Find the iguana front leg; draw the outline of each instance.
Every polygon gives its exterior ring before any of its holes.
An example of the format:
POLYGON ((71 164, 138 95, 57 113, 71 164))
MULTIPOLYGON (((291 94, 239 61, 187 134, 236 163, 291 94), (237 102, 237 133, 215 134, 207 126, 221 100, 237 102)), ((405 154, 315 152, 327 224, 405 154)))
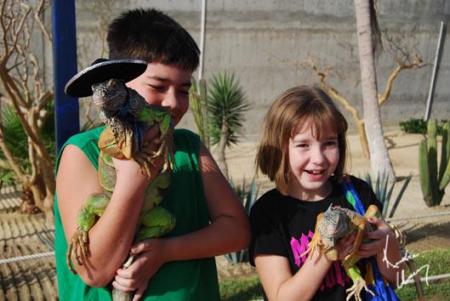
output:
POLYGON ((320 213, 317 217, 316 221, 315 230, 312 238, 308 245, 308 247, 306 251, 299 256, 302 257, 308 255, 309 258, 312 258, 313 255, 316 250, 318 250, 319 256, 319 260, 322 253, 321 249, 323 248, 322 239, 320 233, 318 229, 319 225, 323 220, 324 213, 320 213))
POLYGON ((361 301, 360 295, 363 289, 364 289, 371 294, 374 295, 374 294, 367 286, 366 282, 362 276, 360 270, 356 264, 361 258, 357 254, 358 251, 363 239, 363 237, 366 231, 366 224, 367 218, 374 217, 380 217, 380 213, 378 209, 375 205, 370 205, 365 214, 364 217, 355 214, 351 218, 351 222, 353 226, 357 228, 357 233, 351 254, 347 255, 342 264, 347 274, 353 281, 353 286, 347 290, 348 295, 347 300, 354 296, 356 301, 361 301))
POLYGON ((108 204, 110 199, 109 193, 98 193, 90 196, 77 215, 77 231, 72 236, 68 248, 67 256, 66 258, 68 266, 72 273, 76 274, 76 272, 72 265, 72 259, 75 259, 79 265, 83 265, 86 259, 89 255, 89 237, 88 233, 95 223, 98 217, 102 215, 108 204))

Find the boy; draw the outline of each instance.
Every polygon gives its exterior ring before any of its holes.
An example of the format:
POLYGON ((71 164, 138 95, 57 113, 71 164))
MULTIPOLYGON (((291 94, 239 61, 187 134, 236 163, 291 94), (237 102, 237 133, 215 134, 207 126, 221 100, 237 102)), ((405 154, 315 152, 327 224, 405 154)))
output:
MULTIPOLYGON (((102 191, 97 178, 98 138, 102 127, 72 137, 65 145, 57 162, 55 209, 55 246, 59 294, 61 300, 101 300, 110 299, 111 286, 124 291, 135 291, 135 300, 142 298, 146 300, 219 300, 218 286, 214 256, 241 249, 247 246, 249 239, 249 228, 247 218, 239 201, 208 151, 195 134, 186 130, 176 130, 174 135, 175 151, 175 163, 170 186, 162 205, 177 217, 176 227, 166 238, 148 240, 133 246, 133 239, 143 199, 143 191, 153 179, 142 174, 137 163, 132 160, 113 160, 117 173, 116 185, 109 204, 103 215, 89 232, 89 256, 84 265, 73 264, 78 275, 71 274, 66 263, 67 241, 76 230, 76 215, 89 194, 102 191), (135 262, 126 270, 120 268, 130 251, 137 256, 135 262)), ((188 92, 193 71, 197 68, 199 51, 195 42, 185 29, 168 16, 157 10, 129 10, 109 24, 108 41, 111 59, 132 58, 148 61, 146 72, 126 84, 138 92, 148 103, 160 105, 170 109, 174 124, 178 123, 189 107, 188 92)), ((156 148, 158 144, 158 130, 154 127, 146 133, 144 139, 156 148)), ((154 165, 152 175, 160 169, 162 161, 154 165)))

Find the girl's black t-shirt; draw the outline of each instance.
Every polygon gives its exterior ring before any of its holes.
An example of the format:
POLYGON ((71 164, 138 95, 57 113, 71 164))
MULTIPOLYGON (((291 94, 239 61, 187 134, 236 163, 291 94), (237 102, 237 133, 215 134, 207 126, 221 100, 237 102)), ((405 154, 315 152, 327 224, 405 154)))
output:
MULTIPOLYGON (((340 184, 333 182, 333 190, 327 198, 317 201, 304 201, 282 194, 276 189, 272 189, 259 198, 251 210, 250 218, 252 238, 249 250, 251 264, 254 265, 254 257, 260 254, 284 256, 288 259, 292 274, 296 273, 301 267, 308 256, 300 257, 307 249, 314 232, 317 214, 325 211, 332 205, 354 210, 351 204, 346 200, 344 190, 340 184)), ((318 300, 337 301, 346 300, 346 290, 352 286, 351 280, 345 273, 340 261, 336 261, 332 265, 312 300, 318 300)), ((350 178, 365 208, 374 203, 381 211, 381 205, 370 187, 366 182, 354 177, 350 178)))

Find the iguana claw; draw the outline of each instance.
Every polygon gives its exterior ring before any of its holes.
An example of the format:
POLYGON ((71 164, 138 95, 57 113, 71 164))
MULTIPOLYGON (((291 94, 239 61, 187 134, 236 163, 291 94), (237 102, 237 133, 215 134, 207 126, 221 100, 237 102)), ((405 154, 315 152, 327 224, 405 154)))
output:
POLYGON ((70 242, 67 254, 67 264, 69 268, 72 273, 77 274, 77 273, 73 267, 71 259, 75 256, 78 265, 83 265, 84 261, 89 255, 89 247, 88 249, 89 241, 88 232, 79 228, 73 235, 70 242))
POLYGON ((364 279, 360 278, 360 279, 355 280, 353 286, 346 290, 347 296, 347 301, 351 299, 352 296, 355 296, 355 301, 362 301, 361 296, 360 296, 363 289, 364 289, 373 296, 375 296, 374 292, 369 289, 364 279))

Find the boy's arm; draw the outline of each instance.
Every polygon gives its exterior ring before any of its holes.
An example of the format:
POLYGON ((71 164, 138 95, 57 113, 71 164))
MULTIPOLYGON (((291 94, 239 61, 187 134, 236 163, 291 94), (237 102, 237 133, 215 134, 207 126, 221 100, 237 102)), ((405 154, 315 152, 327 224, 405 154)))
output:
MULTIPOLYGON (((113 278, 116 271, 121 265, 129 253, 143 200, 143 192, 150 179, 142 175, 140 168, 133 160, 114 160, 117 170, 117 183, 109 204, 103 215, 96 223, 89 232, 89 247, 90 255, 87 259, 85 265, 79 265, 73 260, 74 268, 88 285, 99 287, 108 284, 113 278)), ((56 189, 58 197, 58 204, 66 238, 68 243, 77 229, 77 214, 87 198, 90 194, 103 191, 97 179, 97 172, 83 152, 77 147, 70 145, 64 149, 61 159, 56 180, 56 189)))
POLYGON ((167 262, 211 257, 247 248, 250 238, 250 232, 248 218, 239 200, 223 175, 209 152, 201 143, 199 159, 205 197, 211 221, 209 225, 199 230, 181 236, 157 239, 149 239, 136 244, 130 251, 136 255, 136 260, 128 269, 118 269, 113 285, 117 289, 125 291, 136 291, 135 297, 142 297, 149 281, 163 264, 167 262))
POLYGON ((164 250, 166 261, 175 261, 211 257, 243 249, 248 246, 250 235, 249 224, 247 216, 238 198, 221 172, 219 168, 209 152, 203 144, 201 144, 199 158, 205 196, 211 221, 207 227, 191 233, 182 236, 164 239, 164 250))
MULTIPOLYGON (((180 236, 161 239, 156 244, 155 240, 147 240, 137 244, 136 246, 132 248, 132 253, 138 253, 150 251, 158 253, 158 259, 153 259, 158 261, 158 267, 152 268, 157 270, 162 263, 171 261, 188 260, 215 256, 239 250, 247 247, 250 239, 250 234, 248 218, 239 200, 223 175, 209 152, 203 144, 201 144, 200 151, 200 167, 202 176, 204 192, 211 221, 209 225, 197 231, 180 236), (155 248, 161 249, 161 251, 157 252, 155 248)), ((131 274, 131 267, 128 269, 131 274)))

